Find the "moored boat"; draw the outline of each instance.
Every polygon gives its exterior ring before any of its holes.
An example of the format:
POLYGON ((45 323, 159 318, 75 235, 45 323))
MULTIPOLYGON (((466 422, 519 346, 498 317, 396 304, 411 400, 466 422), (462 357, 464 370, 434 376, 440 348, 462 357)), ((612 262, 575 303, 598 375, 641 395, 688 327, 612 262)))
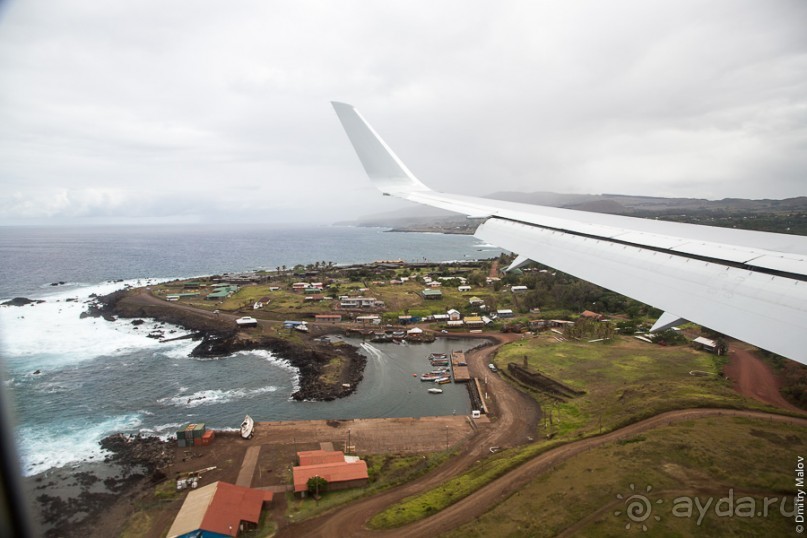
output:
POLYGON ((422 374, 420 378, 422 382, 423 381, 434 381, 439 378, 444 377, 448 372, 448 370, 438 370, 422 374))

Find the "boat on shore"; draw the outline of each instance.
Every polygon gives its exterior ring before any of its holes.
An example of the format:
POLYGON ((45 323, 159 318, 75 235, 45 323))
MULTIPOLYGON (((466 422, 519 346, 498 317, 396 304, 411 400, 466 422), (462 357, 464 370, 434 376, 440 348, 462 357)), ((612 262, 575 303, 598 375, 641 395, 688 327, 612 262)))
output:
POLYGON ((248 415, 246 415, 245 418, 240 427, 241 434, 242 438, 247 439, 251 438, 253 434, 254 426, 254 420, 248 415))
POLYGON ((429 393, 434 394, 439 394, 443 393, 443 390, 439 388, 429 388, 428 391, 429 393))
POLYGON ((248 316, 244 316, 236 320, 236 324, 240 327, 258 327, 258 320, 253 317, 248 316))

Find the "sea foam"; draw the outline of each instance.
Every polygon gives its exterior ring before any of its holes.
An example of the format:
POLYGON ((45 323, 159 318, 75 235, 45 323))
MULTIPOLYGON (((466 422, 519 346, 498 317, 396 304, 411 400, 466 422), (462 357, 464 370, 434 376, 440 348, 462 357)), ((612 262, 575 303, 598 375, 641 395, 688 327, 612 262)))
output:
MULTIPOLYGON (((45 302, 21 307, 0 307, 0 351, 12 373, 57 368, 102 356, 114 356, 123 355, 135 349, 151 348, 174 356, 182 354, 187 355, 192 348, 190 342, 185 340, 163 343, 147 336, 157 324, 136 326, 125 320, 110 322, 101 318, 89 317, 81 318, 91 294, 103 295, 119 289, 127 283, 118 282, 86 287, 76 290, 66 290, 46 296, 45 302)), ((162 330, 177 330, 177 328, 161 323, 162 330)))
POLYGON ((277 390, 277 386, 268 386, 255 389, 248 389, 244 388, 224 390, 226 389, 210 389, 202 390, 186 395, 162 398, 158 400, 159 404, 180 407, 192 408, 202 405, 221 404, 256 396, 277 390))
POLYGON ((61 467, 86 460, 93 461, 102 461, 106 453, 98 444, 104 437, 113 433, 137 428, 142 422, 138 415, 122 415, 97 421, 75 421, 46 427, 29 425, 18 427, 17 432, 18 448, 24 476, 28 476, 39 473, 51 468, 61 467))

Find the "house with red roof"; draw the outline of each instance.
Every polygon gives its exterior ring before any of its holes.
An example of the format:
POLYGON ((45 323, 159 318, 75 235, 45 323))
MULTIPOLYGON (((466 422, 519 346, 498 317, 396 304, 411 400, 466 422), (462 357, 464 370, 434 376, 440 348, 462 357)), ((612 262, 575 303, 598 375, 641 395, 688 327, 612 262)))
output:
POLYGON ((219 481, 189 492, 167 535, 170 538, 193 538, 229 536, 236 537, 239 533, 258 527, 262 508, 272 500, 273 492, 242 487, 219 481))
POLYGON ((328 482, 327 490, 332 491, 366 486, 369 482, 369 476, 366 462, 352 456, 346 456, 340 451, 315 450, 311 451, 298 452, 299 465, 292 468, 294 487, 294 492, 305 496, 308 489, 308 481, 314 477, 321 477, 328 482))
POLYGON ((311 451, 301 451, 297 453, 300 467, 301 466, 319 465, 329 463, 340 463, 345 462, 345 457, 343 453, 339 451, 325 450, 313 450, 311 451))

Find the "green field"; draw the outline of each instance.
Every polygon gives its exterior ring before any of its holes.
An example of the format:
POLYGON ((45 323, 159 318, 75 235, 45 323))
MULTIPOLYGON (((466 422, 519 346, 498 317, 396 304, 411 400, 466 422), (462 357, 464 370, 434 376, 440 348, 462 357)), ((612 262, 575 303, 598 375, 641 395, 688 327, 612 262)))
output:
POLYGON ((756 402, 745 399, 733 391, 729 383, 717 375, 693 376, 688 372, 696 370, 717 374, 719 361, 714 356, 685 347, 664 347, 650 345, 628 337, 619 337, 609 343, 556 342, 549 332, 537 337, 518 341, 502 347, 494 361, 501 371, 510 362, 522 364, 526 354, 529 367, 579 390, 585 391, 584 395, 560 403, 541 393, 525 389, 514 381, 522 389, 533 395, 541 404, 547 419, 535 434, 535 443, 505 451, 480 461, 463 474, 433 489, 401 501, 375 516, 370 523, 374 528, 393 528, 419 520, 447 507, 532 457, 564 442, 609 431, 668 410, 696 407, 766 408, 756 402), (551 408, 552 424, 547 423, 551 408))
MULTIPOLYGON (((613 429, 668 410, 695 407, 766 407, 737 394, 719 372, 721 361, 716 356, 684 346, 666 347, 650 344, 628 337, 618 337, 609 342, 556 342, 549 332, 538 337, 524 340, 507 345, 500 350, 494 361, 498 368, 506 372, 508 362, 522 364, 526 355, 529 368, 576 389, 585 391, 585 395, 563 401, 556 401, 536 391, 528 391, 541 403, 546 415, 552 412, 552 434, 561 437, 579 437, 613 429), (710 375, 690 375, 692 371, 708 372, 710 375)), ((551 433, 546 424, 542 434, 551 433)))
POLYGON ((609 536, 645 535, 642 525, 647 526, 647 536, 795 536, 793 517, 783 517, 780 510, 783 496, 791 496, 785 505, 785 514, 791 513, 796 459, 807 452, 807 433, 804 428, 754 419, 713 417, 674 424, 645 433, 629 441, 611 443, 576 456, 537 477, 515 494, 473 522, 446 534, 451 537, 524 536, 554 536, 566 530, 572 535, 609 536), (626 514, 627 498, 632 494, 642 495, 650 501, 652 516, 642 521, 631 520, 626 514), (766 497, 769 501, 766 517, 764 510, 766 497))

